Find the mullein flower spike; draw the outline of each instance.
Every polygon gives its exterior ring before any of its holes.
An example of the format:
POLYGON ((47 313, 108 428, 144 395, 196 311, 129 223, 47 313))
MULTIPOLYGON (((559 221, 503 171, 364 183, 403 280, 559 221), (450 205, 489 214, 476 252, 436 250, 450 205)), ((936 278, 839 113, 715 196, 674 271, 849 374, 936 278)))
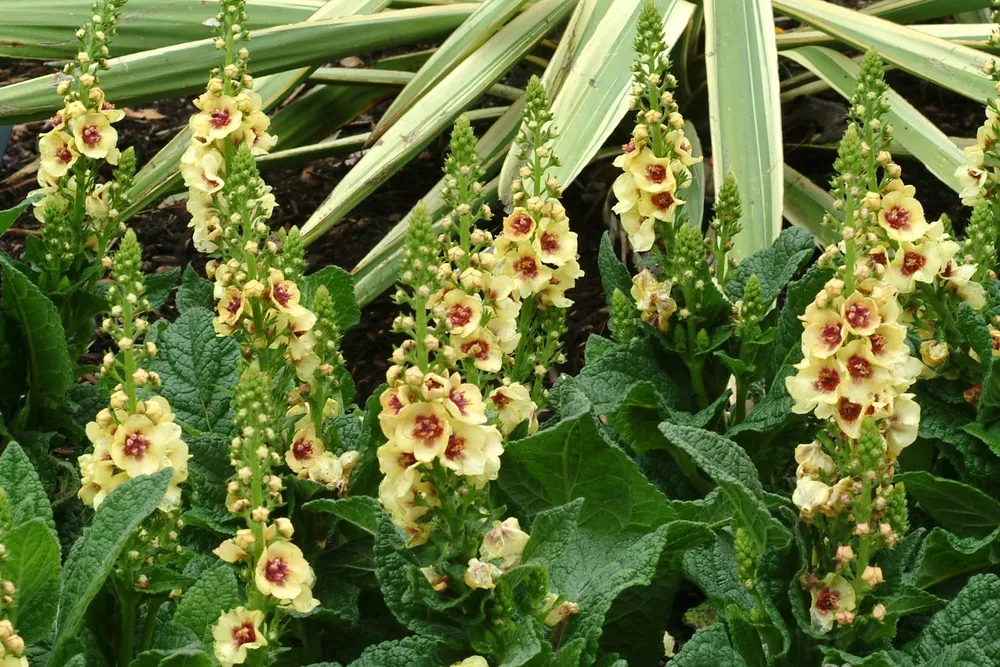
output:
POLYGON ((816 440, 796 448, 797 483, 793 498, 803 520, 819 531, 818 574, 806 573, 801 584, 811 592, 813 628, 822 632, 853 624, 859 612, 881 621, 885 614, 865 598, 883 579, 875 560, 876 552, 894 545, 907 528, 903 485, 893 484, 894 465, 902 450, 916 440, 921 410, 909 389, 919 378, 935 376, 930 368, 944 363, 949 349, 944 327, 922 326, 921 360, 912 356, 906 342, 907 327, 951 316, 945 296, 980 310, 985 304, 985 291, 973 278, 978 267, 956 257, 960 249, 942 221, 928 222, 913 187, 904 184, 889 151, 893 129, 881 120, 888 109, 882 63, 872 51, 863 58, 857 91, 851 99, 850 123, 839 149, 832 189, 838 214, 827 221, 844 239, 824 252, 821 263, 834 269, 834 275, 803 313, 802 360, 785 382, 796 413, 813 414, 822 421, 816 440))
POLYGON ((284 504, 283 469, 345 495, 358 452, 335 453, 324 439, 330 421, 344 412, 341 380, 345 372, 332 297, 324 286, 316 289, 307 308, 300 286, 304 267, 304 247, 297 229, 272 233, 268 222, 278 202, 259 175, 255 158, 273 148, 277 139, 268 132, 270 122, 247 68, 249 58, 246 1, 223 0, 215 20, 215 46, 226 55, 222 66, 213 70, 206 90, 194 103, 198 110, 189 121, 193 141, 181 160, 181 172, 189 193, 188 205, 195 248, 212 256, 207 266, 217 303, 214 327, 218 336, 235 336, 243 351, 238 388, 234 397, 236 433, 231 442, 230 457, 235 473, 227 485, 227 508, 246 525, 214 551, 222 560, 242 566, 248 584, 247 605, 223 613, 213 631, 216 658, 223 667, 267 659, 266 653, 280 649, 278 611, 310 612, 319 602, 311 595, 316 576, 300 548, 291 541, 295 530, 289 518, 276 516, 284 504), (300 383, 286 394, 287 386, 300 383))
POLYGON ((103 275, 103 261, 109 248, 124 230, 116 219, 126 204, 126 194, 135 173, 134 149, 118 150, 118 133, 113 126, 124 118, 124 113, 107 100, 100 86, 100 73, 108 69, 109 43, 116 33, 119 13, 126 0, 95 0, 91 20, 75 32, 80 49, 74 59, 65 65, 56 88, 65 106, 49 121, 49 129, 39 137, 40 162, 38 176, 40 198, 34 204, 34 215, 42 224, 42 236, 46 251, 43 275, 55 281, 62 279, 76 282, 85 267, 80 261, 97 268, 92 281, 103 275), (112 180, 101 182, 100 170, 105 163, 115 166, 112 180))

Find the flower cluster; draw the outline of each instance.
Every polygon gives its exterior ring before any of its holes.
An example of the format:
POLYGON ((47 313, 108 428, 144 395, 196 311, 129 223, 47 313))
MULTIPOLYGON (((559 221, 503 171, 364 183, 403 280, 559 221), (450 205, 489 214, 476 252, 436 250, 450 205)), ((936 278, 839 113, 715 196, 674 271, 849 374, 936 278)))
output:
POLYGON ((112 337, 118 351, 105 354, 100 373, 102 380, 112 388, 109 406, 101 410, 86 427, 86 434, 94 449, 78 459, 82 480, 78 495, 85 503, 97 509, 110 492, 128 479, 153 473, 165 468, 173 468, 172 480, 159 508, 165 512, 173 512, 179 507, 181 499, 179 484, 187 480, 189 452, 168 401, 164 397, 151 394, 150 389, 161 385, 158 374, 143 368, 143 364, 157 354, 156 344, 141 341, 148 329, 149 300, 145 297, 145 277, 142 271, 141 249, 133 231, 129 229, 109 264, 115 283, 107 290, 112 309, 102 328, 112 337))
POLYGON ((930 317, 926 314, 928 301, 940 289, 949 289, 975 307, 975 282, 949 282, 964 271, 952 261, 959 246, 946 235, 943 222, 928 223, 912 189, 899 179, 900 171, 888 152, 892 130, 880 121, 887 108, 881 60, 871 52, 864 58, 851 106, 852 121, 840 145, 832 191, 840 216, 827 219, 842 236, 843 242, 827 249, 820 261, 835 273, 803 313, 802 360, 785 382, 796 413, 814 413, 821 421, 815 441, 796 447, 797 481, 793 498, 803 520, 819 533, 813 556, 815 570, 804 573, 801 584, 811 595, 813 629, 827 633, 835 626, 853 626, 857 614, 864 612, 877 622, 885 619, 885 606, 866 600, 882 580, 882 572, 874 559, 878 550, 893 547, 907 529, 906 504, 903 485, 893 484, 894 466, 902 450, 917 439, 921 408, 907 391, 926 369, 907 346, 907 324, 930 317))
POLYGON ((402 316, 396 325, 412 335, 394 354, 395 364, 388 373, 389 386, 380 397, 382 408, 379 421, 387 442, 378 449, 379 467, 385 476, 380 485, 380 499, 396 523, 408 533, 411 547, 427 541, 431 525, 424 518, 432 508, 440 506, 435 478, 451 481, 457 476, 474 488, 481 488, 498 474, 503 447, 500 431, 487 423, 485 402, 478 386, 463 381, 461 373, 448 371, 448 361, 434 333, 447 327, 448 317, 442 317, 436 327, 431 321, 431 296, 438 292, 441 244, 434 236, 429 217, 421 206, 412 219, 408 233, 398 301, 408 303, 413 309, 414 316, 402 316))
POLYGON ((0 657, 3 667, 28 667, 29 663, 25 654, 25 641, 15 632, 10 620, 4 619, 0 621, 0 657))
POLYGON ((644 5, 639 21, 635 47, 638 57, 633 65, 633 87, 631 93, 631 107, 637 111, 637 121, 630 140, 613 164, 624 171, 616 180, 613 187, 617 202, 614 207, 635 251, 649 251, 656 242, 658 225, 675 223, 680 207, 685 203, 679 197, 691 183, 690 167, 702 159, 693 155, 693 147, 684 132, 684 120, 672 95, 677 80, 669 71, 671 66, 662 31, 662 21, 655 6, 644 5))
MULTIPOLYGON (((124 0, 94 0, 91 20, 75 33, 81 48, 72 61, 66 63, 56 88, 63 101, 63 108, 51 119, 39 140, 38 198, 34 204, 34 215, 42 224, 40 250, 25 252, 25 259, 39 272, 38 284, 43 291, 91 291, 107 269, 106 252, 125 229, 116 219, 127 204, 127 191, 133 182, 136 166, 134 149, 119 151, 116 124, 124 118, 124 113, 108 101, 99 85, 101 71, 108 69, 108 46, 117 29, 118 19, 124 0), (105 164, 114 166, 112 178, 105 181, 100 173, 105 164)), ((63 314, 71 356, 83 355, 91 343, 93 331, 89 318, 76 318, 68 308, 63 314)))

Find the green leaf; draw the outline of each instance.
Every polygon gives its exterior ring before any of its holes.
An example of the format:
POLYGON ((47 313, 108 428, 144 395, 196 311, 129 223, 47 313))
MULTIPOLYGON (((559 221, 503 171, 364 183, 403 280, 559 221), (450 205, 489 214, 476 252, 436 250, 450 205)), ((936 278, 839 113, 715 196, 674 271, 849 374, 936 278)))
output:
MULTIPOLYGON (((550 172, 564 187, 572 183, 629 112, 629 98, 632 82, 631 65, 635 57, 633 45, 639 11, 642 4, 639 0, 617 0, 598 4, 588 18, 587 29, 591 34, 578 48, 567 64, 555 57, 550 61, 549 68, 558 68, 563 80, 552 100, 553 125, 560 131, 551 147, 552 153, 560 157, 562 163, 550 172)), ((663 20, 663 41, 669 53, 687 26, 695 9, 694 5, 683 0, 655 0, 663 20)), ((504 178, 508 173, 505 167, 500 186, 501 197, 508 202, 510 179, 504 178)))
POLYGON ((763 288, 763 303, 769 304, 775 300, 789 282, 812 256, 816 250, 814 237, 806 230, 799 227, 792 227, 782 230, 771 246, 763 248, 740 262, 725 285, 725 294, 732 303, 742 299, 745 286, 751 275, 756 274, 763 288))
POLYGON ((447 127, 473 101, 492 85, 532 48, 569 12, 573 4, 564 0, 540 0, 501 29, 482 46, 445 76, 432 91, 422 97, 395 123, 388 129, 379 143, 372 147, 341 181, 302 228, 305 243, 311 243, 339 221, 361 201, 406 164, 447 127))
POLYGON ((649 382, 655 387, 664 406, 680 410, 690 407, 693 399, 682 390, 667 370, 677 365, 667 360, 658 343, 650 338, 622 344, 607 352, 592 364, 585 366, 572 382, 578 389, 583 391, 592 404, 597 415, 604 415, 611 411, 627 394, 632 387, 639 382, 649 382))
POLYGON ((180 267, 175 267, 167 271, 151 274, 146 276, 146 291, 144 295, 149 301, 151 310, 156 310, 162 307, 166 301, 170 293, 177 284, 178 279, 181 275, 181 271, 180 267))
POLYGON ((606 441, 600 432, 595 418, 584 403, 577 414, 566 415, 555 425, 530 436, 507 444, 499 480, 501 487, 524 512, 533 514, 583 498, 579 522, 586 528, 611 533, 633 530, 649 530, 678 517, 665 496, 650 483, 626 454, 606 441))
POLYGON ((815 238, 818 245, 825 246, 835 241, 833 230, 823 223, 825 214, 835 214, 832 196, 808 178, 786 164, 784 170, 783 215, 791 224, 809 231, 815 238))
POLYGON ((154 649, 142 652, 130 663, 129 667, 212 667, 215 663, 212 658, 203 650, 199 648, 183 648, 175 650, 154 649))
POLYGON ((201 308, 210 310, 215 307, 215 301, 213 293, 213 282, 199 276, 192 266, 188 265, 184 270, 180 287, 175 300, 178 311, 182 313, 191 308, 201 308))
POLYGON ((349 667, 441 667, 462 659, 456 652, 438 639, 421 635, 417 635, 398 640, 387 641, 367 648, 356 661, 352 662, 349 667))
POLYGON ((777 54, 774 37, 774 22, 770 0, 746 0, 736 3, 719 0, 706 0, 704 4, 706 39, 705 48, 710 121, 716 194, 729 173, 737 178, 744 211, 744 230, 735 238, 734 257, 743 258, 771 245, 781 230, 784 174, 777 54))
POLYGON ((65 334, 58 311, 52 302, 22 273, 18 270, 6 255, 0 255, 3 282, 0 286, 0 303, 4 312, 18 324, 22 333, 28 362, 29 384, 29 403, 40 408, 45 397, 60 401, 69 390, 73 381, 73 364, 68 354, 65 334))
POLYGON ((905 483, 907 495, 916 500, 943 527, 961 537, 984 537, 992 533, 1000 524, 1000 503, 978 489, 954 480, 942 478, 923 471, 911 471, 896 476, 896 482, 905 483))
POLYGON ((7 553, 3 566, 3 576, 5 580, 12 582, 16 589, 16 604, 7 609, 7 616, 27 644, 33 644, 45 638, 50 632, 55 619, 59 602, 60 578, 60 547, 54 531, 41 519, 36 518, 15 528, 4 535, 3 540, 7 553))
POLYGON ((377 531, 378 517, 382 513, 377 500, 367 496, 353 496, 339 499, 319 499, 303 504, 302 509, 313 512, 331 514, 360 528, 371 535, 375 535, 377 531))
POLYGON ((484 2, 444 41, 391 103, 372 132, 369 143, 376 141, 420 99, 431 91, 452 70, 481 46, 522 9, 527 0, 500 0, 492 2, 484 2))
POLYGON ((145 518, 153 512, 161 502, 170 480, 172 469, 164 469, 152 475, 131 479, 115 489, 103 502, 94 517, 93 523, 85 529, 83 535, 70 552, 63 569, 62 590, 50 664, 56 665, 66 658, 65 652, 82 624, 87 608, 111 571, 118 556, 133 532, 145 518))
POLYGON ((9 209, 0 211, 0 235, 6 232, 14 223, 18 218, 32 203, 33 199, 29 198, 9 209))
POLYGON ((610 304, 613 293, 617 289, 629 296, 632 286, 632 277, 627 268, 618 257, 607 232, 602 235, 598 256, 598 266, 607 302, 610 304))
POLYGON ((909 23, 925 21, 990 7, 990 0, 879 0, 862 9, 862 13, 876 15, 886 19, 900 23, 909 23))
POLYGON ((1000 659, 1000 578, 993 574, 974 576, 948 606, 933 617, 916 639, 905 647, 904 652, 915 661, 929 661, 946 650, 966 642, 973 644, 984 652, 989 660, 994 663, 1000 659))
POLYGON ((34 466, 18 443, 9 442, 0 458, 0 486, 6 491, 10 506, 12 523, 10 527, 15 528, 34 519, 41 519, 47 527, 55 532, 56 528, 49 499, 34 466))
MULTIPOLYGON (((921 161, 924 166, 942 182, 959 194, 963 189, 955 175, 956 168, 965 163, 964 152, 951 139, 904 98, 890 88, 887 97, 890 107, 885 116, 885 121, 891 124, 895 130, 893 137, 896 142, 921 161)), ((831 49, 813 46, 780 52, 785 56, 806 67, 819 76, 848 101, 855 92, 860 65, 850 58, 831 49)))
POLYGON ((529 540, 524 553, 524 565, 542 565, 548 569, 551 589, 580 606, 580 612, 569 623, 561 641, 567 643, 582 638, 586 645, 579 664, 593 664, 605 617, 615 599, 628 588, 650 585, 664 548, 679 553, 712 539, 711 534, 703 524, 678 521, 663 525, 651 532, 611 534, 585 527, 580 521, 585 501, 578 501, 540 513, 532 523, 529 540))
POLYGON ((715 667, 724 665, 728 667, 746 667, 746 664, 739 654, 734 651, 731 645, 724 626, 720 623, 716 623, 706 628, 699 629, 670 662, 672 667, 715 667))
POLYGON ((775 11, 829 34, 844 44, 862 51, 874 48, 889 64, 974 100, 977 104, 996 95, 991 79, 983 71, 983 66, 990 57, 985 53, 947 41, 890 21, 861 13, 818 0, 773 0, 775 11))
POLYGON ((905 578, 907 582, 922 589, 926 589, 956 577, 979 571, 1000 563, 1000 528, 984 538, 961 538, 941 528, 934 528, 927 536, 922 543, 912 572, 907 573, 905 578))
POLYGON ((158 343, 159 351, 151 366, 161 376, 163 384, 161 393, 169 402, 181 425, 196 432, 212 432, 229 433, 231 422, 230 408, 231 390, 236 382, 236 368, 239 357, 239 346, 234 338, 217 336, 212 324, 213 316, 209 310, 194 307, 186 310, 163 332, 158 343))
POLYGON ((307 304, 311 304, 313 295, 320 285, 326 286, 332 298, 334 306, 337 326, 341 335, 361 321, 361 312, 355 294, 354 281, 350 273, 336 266, 331 265, 305 277, 303 299, 307 304))
MULTIPOLYGON (((259 76, 315 64, 321 64, 350 55, 423 42, 445 34, 460 24, 473 10, 472 5, 460 4, 411 9, 279 26, 253 32, 254 75, 259 76)), ((111 59, 109 71, 102 72, 101 89, 120 106, 198 92, 205 87, 207 72, 219 63, 219 54, 207 27, 203 39, 111 59)), ((0 118, 10 125, 48 117, 62 104, 61 99, 52 93, 51 75, 47 75, 0 88, 0 118)), ((213 12, 203 10, 205 19, 211 17, 213 12)))
POLYGON ((740 446, 728 439, 706 430, 664 422, 659 427, 665 437, 688 454, 719 486, 732 505, 738 519, 734 517, 734 522, 744 528, 753 537, 758 553, 763 554, 768 547, 782 547, 790 542, 790 535, 777 519, 772 517, 765 502, 764 493, 753 462, 740 446))
POLYGON ((232 568, 225 564, 220 564, 199 576, 194 584, 186 589, 177 606, 171 622, 188 628, 200 637, 205 636, 206 629, 214 625, 221 614, 239 605, 241 601, 240 596, 240 587, 232 568))

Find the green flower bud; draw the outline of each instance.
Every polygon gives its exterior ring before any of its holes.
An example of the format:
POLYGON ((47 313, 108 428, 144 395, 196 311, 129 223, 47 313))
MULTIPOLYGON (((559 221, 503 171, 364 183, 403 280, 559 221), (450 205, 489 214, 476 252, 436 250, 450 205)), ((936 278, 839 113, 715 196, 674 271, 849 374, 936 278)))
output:
POLYGON ((892 527, 895 534, 901 537, 907 533, 909 528, 908 513, 904 484, 900 482, 895 484, 891 492, 886 498, 887 502, 886 515, 888 522, 892 527))
POLYGON ((279 231, 279 238, 281 242, 281 252, 276 261, 286 280, 298 283, 302 280, 305 265, 304 246, 299 229, 294 226, 287 231, 283 230, 279 231))
POLYGON ((729 172, 725 178, 715 203, 715 210, 716 218, 721 222, 720 234, 726 238, 731 239, 742 230, 741 219, 743 214, 742 209, 742 204, 737 181, 734 175, 729 172))
POLYGON ((758 555, 752 539, 746 531, 742 528, 737 528, 734 538, 734 544, 735 556, 738 567, 738 576, 740 581, 747 590, 753 590, 755 583, 755 579, 758 561, 758 555))
POLYGON ((638 311, 634 302, 624 293, 616 288, 611 297, 609 317, 609 326, 617 342, 626 343, 638 337, 639 333, 639 320, 637 316, 638 311))

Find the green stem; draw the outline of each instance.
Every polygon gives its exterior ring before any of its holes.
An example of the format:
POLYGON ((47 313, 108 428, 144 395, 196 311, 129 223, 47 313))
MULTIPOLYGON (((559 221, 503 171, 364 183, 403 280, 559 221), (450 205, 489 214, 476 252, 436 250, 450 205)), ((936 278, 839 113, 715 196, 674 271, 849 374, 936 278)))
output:
POLYGON ((164 597, 156 597, 151 599, 147 603, 147 611, 142 634, 140 641, 140 653, 150 649, 156 625, 156 618, 160 608, 167 599, 164 597))
POLYGON ((134 653, 136 614, 136 601, 133 593, 119 594, 120 610, 120 627, 118 661, 119 667, 127 667, 132 661, 134 653))

